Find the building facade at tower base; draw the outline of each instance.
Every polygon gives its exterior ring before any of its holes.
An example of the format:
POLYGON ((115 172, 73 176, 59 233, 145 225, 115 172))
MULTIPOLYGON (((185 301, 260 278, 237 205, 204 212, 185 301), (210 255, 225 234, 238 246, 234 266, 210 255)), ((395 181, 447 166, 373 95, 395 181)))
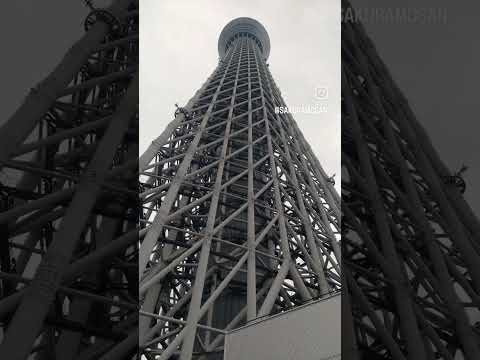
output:
POLYGON ((332 296, 306 304, 289 311, 257 320, 245 326, 230 332, 226 335, 224 359, 229 360, 258 359, 267 360, 340 360, 341 345, 341 322, 339 317, 341 297, 339 293, 332 296))

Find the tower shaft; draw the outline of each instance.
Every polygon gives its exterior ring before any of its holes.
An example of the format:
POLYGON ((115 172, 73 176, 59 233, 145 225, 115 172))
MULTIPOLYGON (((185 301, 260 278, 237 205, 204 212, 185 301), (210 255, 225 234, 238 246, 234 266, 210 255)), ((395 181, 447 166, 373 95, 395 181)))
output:
POLYGON ((270 47, 268 36, 262 26, 252 19, 240 18, 227 25, 219 39, 220 62, 212 75, 185 107, 178 110, 173 121, 140 159, 141 200, 143 206, 140 255, 140 295, 142 305, 140 323, 140 345, 144 354, 160 355, 159 359, 223 359, 223 334, 259 317, 281 312, 340 289, 339 249, 339 201, 334 189, 291 116, 276 113, 275 108, 285 105, 266 63, 270 47))

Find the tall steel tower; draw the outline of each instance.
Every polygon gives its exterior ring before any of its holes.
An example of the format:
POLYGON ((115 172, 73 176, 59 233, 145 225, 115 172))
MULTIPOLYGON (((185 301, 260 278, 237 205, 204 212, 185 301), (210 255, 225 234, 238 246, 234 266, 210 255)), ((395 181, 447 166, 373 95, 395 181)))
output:
MULTIPOLYGON (((342 205, 343 220, 342 236, 343 274, 347 280, 344 284, 342 321, 343 359, 393 359, 397 360, 464 359, 474 360, 480 357, 480 334, 478 325, 480 305, 480 223, 462 197, 465 185, 460 173, 451 173, 441 161, 404 97, 395 84, 360 24, 353 21, 343 21, 342 26, 342 205)), ((353 11, 348 5, 344 4, 347 11, 353 11)))
POLYGON ((238 18, 227 24, 221 33, 218 44, 220 59, 217 68, 186 106, 176 110, 175 118, 140 158, 141 201, 143 208, 139 264, 141 308, 140 327, 140 352, 151 359, 223 359, 222 342, 225 332, 259 318, 283 311, 340 289, 339 199, 330 180, 326 175, 291 115, 275 113, 275 108, 285 104, 268 68, 267 60, 270 50, 269 36, 261 23, 249 18, 238 18))
POLYGON ((0 223, 1 245, 0 300, 0 358, 13 360, 42 359, 126 359, 137 350, 138 326, 138 270, 137 266, 138 212, 137 182, 138 148, 138 1, 116 0, 109 9, 97 9, 88 1, 91 11, 85 22, 85 35, 74 45, 50 75, 31 91, 21 106, 0 129, 0 180, 1 204, 0 223))

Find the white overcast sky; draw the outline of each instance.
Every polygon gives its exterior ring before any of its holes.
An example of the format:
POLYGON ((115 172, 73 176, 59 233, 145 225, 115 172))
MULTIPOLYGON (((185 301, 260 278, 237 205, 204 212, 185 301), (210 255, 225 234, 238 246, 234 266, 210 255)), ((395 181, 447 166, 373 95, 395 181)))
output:
POLYGON ((140 153, 144 151, 154 138, 158 136, 173 118, 174 104, 185 105, 216 67, 218 60, 217 41, 223 27, 231 20, 238 17, 250 17, 262 22, 271 39, 270 70, 288 106, 314 105, 321 101, 327 108, 326 113, 293 115, 328 175, 336 174, 336 186, 338 191, 340 183, 340 133, 341 129, 340 86, 340 3, 336 0, 181 0, 142 0, 140 8, 140 153), (328 100, 318 100, 315 96, 316 87, 328 87, 328 100))

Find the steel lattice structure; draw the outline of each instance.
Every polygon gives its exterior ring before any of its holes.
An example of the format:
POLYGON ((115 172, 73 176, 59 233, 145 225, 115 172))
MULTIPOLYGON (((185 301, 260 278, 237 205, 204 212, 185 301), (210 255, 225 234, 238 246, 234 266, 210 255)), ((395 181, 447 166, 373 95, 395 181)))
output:
POLYGON ((139 257, 141 312, 139 333, 141 353, 148 359, 223 359, 223 334, 228 330, 260 317, 279 312, 323 295, 340 290, 339 198, 291 115, 275 114, 275 108, 285 104, 268 68, 267 62, 270 46, 268 35, 261 24, 249 18, 240 18, 228 23, 219 38, 219 64, 211 76, 184 108, 179 108, 174 119, 140 159, 141 199, 143 210, 140 253, 139 257))
POLYGON ((138 1, 118 0, 107 10, 93 8, 85 22, 86 33, 67 53, 61 62, 47 78, 31 91, 21 106, 0 130, 0 154, 2 206, 0 216, 1 242, 0 305, 1 331, 0 358, 16 360, 37 359, 125 359, 136 354, 138 333, 138 180, 138 1))
POLYGON ((344 333, 342 355, 343 359, 391 359, 400 360, 467 359, 472 360, 480 358, 480 334, 478 329, 480 289, 480 224, 462 197, 464 182, 458 174, 452 174, 442 163, 423 129, 417 120, 377 54, 373 45, 360 23, 345 20, 342 26, 342 244, 344 284, 342 329, 344 333))

